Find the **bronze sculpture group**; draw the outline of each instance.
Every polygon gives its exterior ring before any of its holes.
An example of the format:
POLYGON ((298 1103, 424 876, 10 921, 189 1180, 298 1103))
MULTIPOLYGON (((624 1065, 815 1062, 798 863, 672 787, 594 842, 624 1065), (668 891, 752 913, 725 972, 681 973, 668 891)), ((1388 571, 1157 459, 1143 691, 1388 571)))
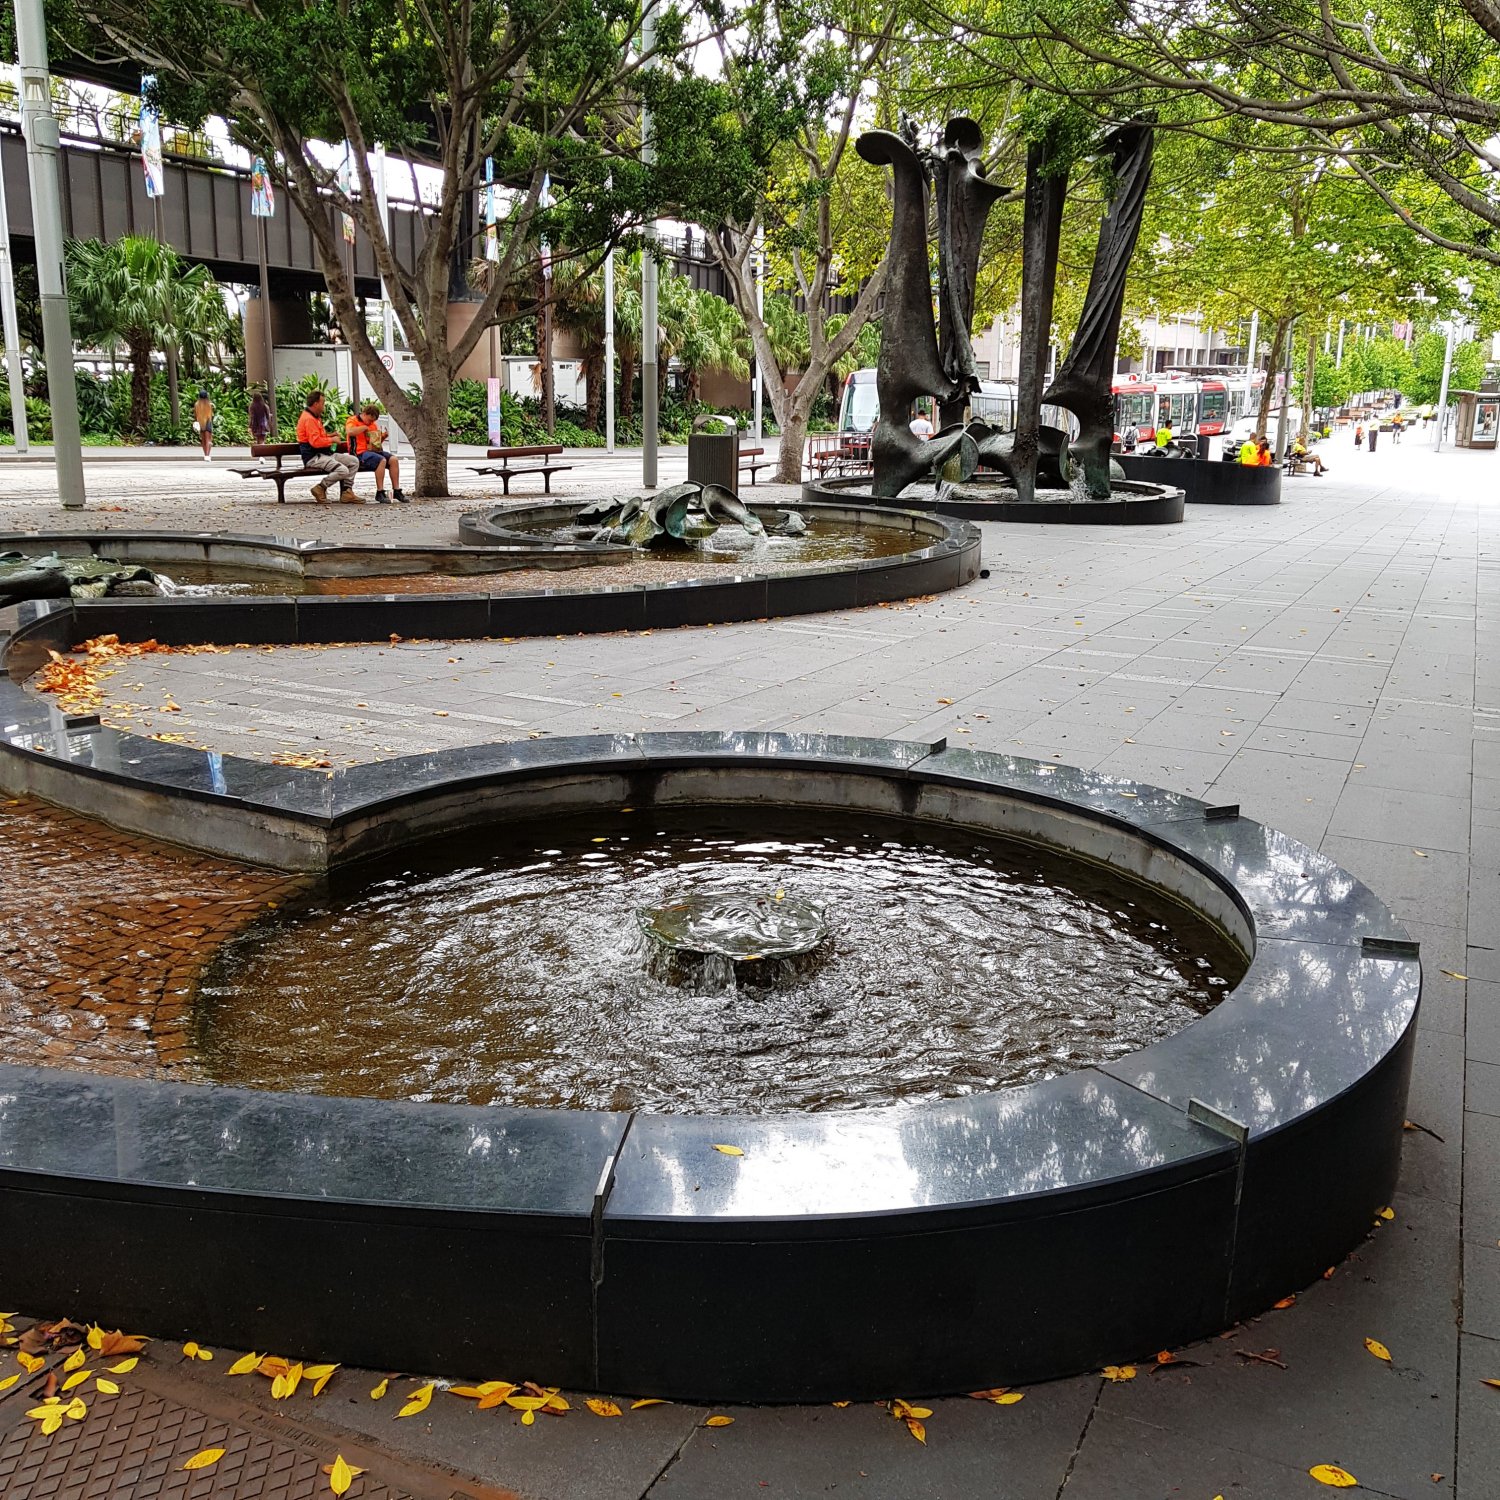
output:
POLYGON ((1024 205, 1020 364, 1014 433, 1001 432, 968 417, 969 399, 980 387, 970 337, 981 242, 990 210, 1010 191, 988 181, 981 157, 982 133, 974 120, 954 118, 936 141, 925 146, 905 119, 900 132, 868 131, 855 144, 864 160, 893 168, 893 220, 877 381, 880 414, 871 439, 872 495, 891 499, 918 479, 968 480, 981 465, 1007 475, 1019 501, 1033 500, 1038 481, 1065 487, 1075 466, 1087 499, 1109 499, 1113 369, 1129 261, 1136 245, 1152 163, 1154 135, 1148 123, 1132 123, 1111 132, 1100 145, 1112 157, 1111 189, 1080 322, 1067 356, 1044 390, 1068 164, 1055 143, 1045 137, 1028 148, 1024 205), (910 430, 912 405, 920 396, 936 399, 940 427, 930 440, 910 430), (928 251, 929 185, 936 223, 939 312, 934 326, 928 251), (1079 419, 1075 439, 1040 420, 1043 405, 1063 407, 1079 419))

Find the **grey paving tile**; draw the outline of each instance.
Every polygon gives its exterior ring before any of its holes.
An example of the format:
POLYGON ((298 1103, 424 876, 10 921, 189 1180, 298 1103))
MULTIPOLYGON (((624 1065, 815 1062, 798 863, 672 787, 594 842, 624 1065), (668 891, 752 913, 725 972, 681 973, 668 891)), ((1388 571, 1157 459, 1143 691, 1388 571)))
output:
POLYGON ((1466 984, 1467 998, 1465 1040, 1466 1056, 1470 1059, 1500 1065, 1500 983, 1470 979, 1466 984))
POLYGON ((1469 839, 1469 810, 1466 798, 1433 792, 1396 791, 1363 785, 1352 774, 1330 824, 1330 834, 1361 838, 1378 829, 1384 839, 1428 850, 1467 851, 1469 839))
POLYGON ((1464 1239, 1493 1246, 1500 1242, 1500 1117, 1481 1113, 1469 1113, 1464 1119, 1464 1215, 1462 1228, 1464 1239))
MULTIPOLYGON (((1320 845, 1323 852, 1356 874, 1380 896, 1403 921, 1443 924, 1462 919, 1467 909, 1468 855, 1438 848, 1419 848, 1415 845, 1389 843, 1337 833, 1337 823, 1320 845)), ((1384 832, 1377 824, 1370 832, 1384 832)))
POLYGON ((1464 1139, 1462 1037, 1454 1033, 1419 1027, 1407 1108, 1407 1120, 1422 1128, 1407 1131, 1403 1143, 1401 1183, 1404 1192, 1457 1205, 1465 1182, 1463 1161, 1464 1139))
POLYGON ((1460 1342, 1459 1395, 1455 1500, 1500 1500, 1500 1464, 1496 1460, 1500 1444, 1500 1392, 1481 1383, 1486 1379, 1500 1379, 1500 1342, 1465 1333, 1460 1342))
POLYGON ((1500 1117, 1500 1064, 1468 1058, 1466 1066, 1465 1105, 1468 1111, 1500 1117))
POLYGON ((930 1402, 926 1445, 920 1444, 884 1408, 866 1403, 840 1410, 826 1407, 726 1409, 736 1417, 733 1428, 696 1430, 680 1455, 648 1491, 651 1500, 716 1500, 722 1496, 849 1494, 864 1500, 950 1500, 954 1497, 983 1497, 987 1500, 1027 1500, 1058 1494, 1096 1397, 1097 1379, 1054 1382, 1028 1390, 1023 1401, 1007 1408, 965 1399, 930 1402))

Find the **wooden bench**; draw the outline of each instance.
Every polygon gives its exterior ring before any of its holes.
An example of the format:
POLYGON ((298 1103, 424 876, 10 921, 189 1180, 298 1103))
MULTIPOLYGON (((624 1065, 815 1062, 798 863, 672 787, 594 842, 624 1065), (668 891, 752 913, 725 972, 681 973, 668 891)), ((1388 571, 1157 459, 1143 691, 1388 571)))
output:
POLYGON ((1282 465, 1285 473, 1290 476, 1315 471, 1315 466, 1310 456, 1298 457, 1289 453, 1282 465))
POLYGON ((757 483, 759 469, 766 467, 775 467, 774 462, 763 459, 764 447, 741 447, 739 451, 739 467, 741 471, 748 470, 750 473, 752 486, 757 483))
POLYGON ((556 464, 546 461, 564 452, 563 445, 538 445, 487 449, 487 458, 501 460, 500 467, 475 467, 474 473, 501 477, 504 495, 509 495, 509 484, 513 478, 540 473, 544 479, 544 492, 550 495, 550 480, 553 473, 567 471, 573 465, 556 464), (543 462, 516 465, 511 461, 541 458, 543 462))
POLYGON ((277 503, 285 503, 285 485, 291 481, 306 478, 316 483, 328 480, 333 477, 322 471, 309 468, 300 463, 300 445, 296 443, 251 443, 250 454, 255 458, 275 457, 275 468, 252 467, 238 468, 233 471, 248 479, 258 478, 270 480, 277 486, 277 503), (295 468, 284 467, 284 459, 295 456, 299 462, 295 468))

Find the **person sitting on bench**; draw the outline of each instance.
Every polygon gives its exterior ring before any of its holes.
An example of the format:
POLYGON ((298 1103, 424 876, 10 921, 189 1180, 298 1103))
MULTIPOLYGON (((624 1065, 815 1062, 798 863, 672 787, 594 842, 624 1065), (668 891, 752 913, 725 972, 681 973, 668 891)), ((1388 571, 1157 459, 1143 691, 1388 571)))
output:
POLYGON ((359 413, 351 413, 345 425, 351 451, 357 458, 360 472, 374 470, 377 485, 376 500, 378 504, 390 504, 385 485, 387 470, 390 476, 393 499, 404 505, 408 500, 399 484, 399 459, 381 448, 384 434, 379 421, 379 407, 371 401, 365 404, 359 413))
MULTIPOLYGON (((323 472, 338 480, 341 503, 362 503, 353 491, 354 479, 359 470, 358 460, 351 453, 339 451, 340 445, 323 424, 324 396, 322 390, 315 390, 307 397, 304 410, 299 416, 296 433, 302 459, 306 468, 323 472)), ((318 504, 328 502, 327 479, 314 484, 311 493, 318 504)))
POLYGON ((1321 477, 1326 468, 1319 455, 1309 449, 1304 437, 1299 436, 1293 440, 1290 455, 1294 463, 1310 463, 1314 468, 1315 477, 1321 477))

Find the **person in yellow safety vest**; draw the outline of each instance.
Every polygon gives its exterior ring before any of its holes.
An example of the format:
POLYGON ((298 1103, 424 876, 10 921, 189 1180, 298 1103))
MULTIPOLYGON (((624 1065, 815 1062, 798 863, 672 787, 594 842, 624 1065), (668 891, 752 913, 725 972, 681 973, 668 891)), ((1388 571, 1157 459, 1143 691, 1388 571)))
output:
POLYGON ((1259 466, 1258 450, 1255 438, 1251 435, 1240 446, 1238 462, 1243 466, 1259 466))
POLYGON ((1310 450, 1302 436, 1297 436, 1293 441, 1291 449, 1291 456, 1298 461, 1306 461, 1312 464, 1314 468, 1315 477, 1321 477, 1326 467, 1318 454, 1310 450))
POLYGON ((1174 435, 1168 423, 1164 422, 1155 429, 1155 445, 1158 450, 1164 450, 1173 440, 1174 435))

